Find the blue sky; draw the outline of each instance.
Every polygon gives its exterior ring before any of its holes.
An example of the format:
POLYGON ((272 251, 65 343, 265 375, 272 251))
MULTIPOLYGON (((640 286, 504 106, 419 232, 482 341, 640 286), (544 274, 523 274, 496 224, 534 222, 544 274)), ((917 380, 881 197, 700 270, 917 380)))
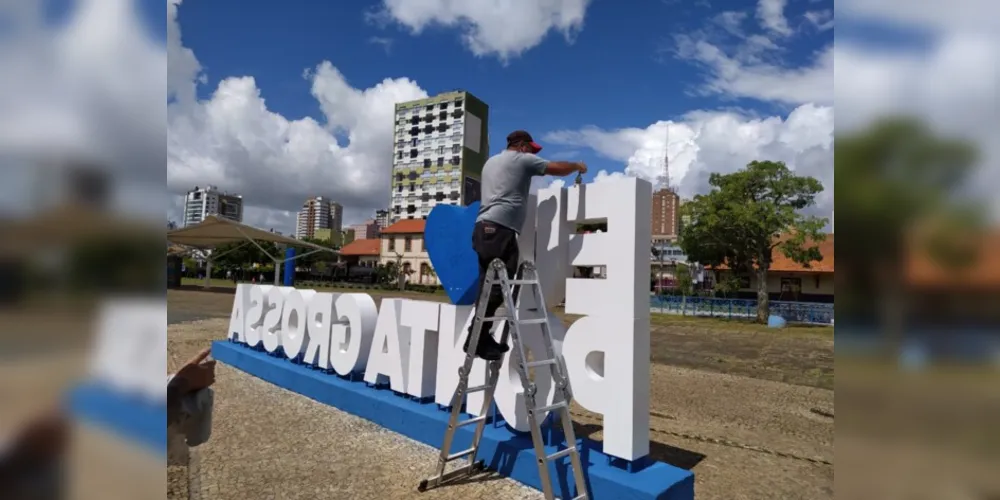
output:
MULTIPOLYGON (((644 0, 423 0, 341 1, 167 0, 166 12, 160 0, 51 0, 6 11, 0 20, 0 35, 22 51, 0 53, 8 72, 24 77, 0 81, 5 124, 32 147, 89 157, 121 173, 155 180, 162 191, 163 163, 149 159, 166 157, 167 217, 179 217, 179 195, 194 186, 210 183, 244 195, 248 223, 288 230, 304 197, 323 194, 343 201, 347 222, 359 221, 388 204, 392 103, 462 86, 490 103, 494 150, 514 127, 532 130, 550 158, 574 155, 589 162, 593 181, 624 174, 654 180, 660 169, 649 161, 669 149, 672 182, 685 197, 706 191, 709 172, 733 172, 753 160, 780 160, 798 172, 819 178, 827 188, 813 212, 825 216, 833 212, 833 100, 837 100, 837 132, 863 127, 887 113, 917 116, 946 134, 967 138, 981 147, 984 166, 974 184, 987 191, 999 182, 996 96, 997 24, 985 0, 958 0, 952 4, 898 0, 836 0, 837 44, 833 45, 833 3, 829 0, 644 0), (45 17, 36 19, 31 7, 46 5, 45 17), (373 11, 383 23, 368 22, 373 11)), ((21 194, 16 182, 5 185, 8 200, 21 194)), ((150 193, 135 196, 149 206, 150 193)))
MULTIPOLYGON (((569 44, 561 34, 549 33, 540 44, 504 64, 495 58, 475 56, 463 46, 457 29, 435 26, 418 35, 397 24, 380 25, 365 19, 380 6, 376 1, 329 2, 241 0, 238 7, 227 1, 186 2, 179 13, 185 44, 195 51, 208 79, 199 89, 199 97, 207 99, 220 80, 232 75, 253 75, 270 109, 292 119, 307 116, 324 120, 301 72, 326 59, 333 63, 355 88, 368 88, 387 78, 408 77, 432 94, 456 88, 467 89, 491 105, 491 143, 496 150, 508 132, 521 127, 540 137, 544 132, 594 125, 604 128, 630 127, 676 117, 689 111, 735 106, 766 115, 781 109, 757 100, 691 95, 704 77, 695 65, 669 57, 670 33, 686 33, 699 28, 712 16, 723 10, 754 9, 755 1, 713 1, 709 8, 706 3, 647 1, 595 1, 587 11, 585 27, 569 44)), ((799 38, 784 56, 791 65, 809 63, 811 54, 832 41, 833 30, 799 38)), ((589 151, 581 155, 597 169, 622 170, 625 166, 589 151)), ((815 3, 799 2, 787 8, 790 16, 823 7, 815 3)), ((555 155, 566 148, 550 145, 545 153, 555 155)))
POLYGON ((826 215, 832 207, 833 0, 623 1, 599 0, 426 1, 382 0, 342 2, 187 1, 168 11, 169 103, 168 187, 175 193, 206 182, 244 194, 251 223, 286 226, 304 197, 323 194, 344 201, 348 220, 360 219, 387 205, 392 102, 462 88, 490 104, 490 142, 495 154, 510 130, 528 129, 545 148, 542 155, 550 159, 580 159, 589 163, 588 181, 630 174, 654 181, 661 168, 654 164, 669 148, 672 184, 687 198, 707 189, 708 173, 735 171, 754 159, 779 160, 808 175, 820 176, 830 189, 817 210, 826 215), (194 95, 178 97, 196 81, 194 95), (281 183, 274 181, 275 170, 286 172, 281 183))

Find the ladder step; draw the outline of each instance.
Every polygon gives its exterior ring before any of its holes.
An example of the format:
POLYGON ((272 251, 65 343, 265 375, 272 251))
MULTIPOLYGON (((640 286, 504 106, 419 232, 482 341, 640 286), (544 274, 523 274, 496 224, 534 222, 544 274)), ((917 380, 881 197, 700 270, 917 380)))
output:
POLYGON ((484 317, 482 321, 485 323, 485 322, 506 321, 511 319, 510 317, 504 316, 495 316, 493 317, 484 317))
POLYGON ((477 450, 473 447, 453 454, 451 454, 447 457, 446 461, 450 462, 456 459, 464 457, 473 453, 477 450))
POLYGON ((509 280, 508 283, 512 285, 534 285, 538 283, 538 281, 536 280, 525 280, 521 279, 519 280, 509 280))
POLYGON ((555 403, 551 405, 540 407, 535 410, 536 417, 539 417, 547 412, 558 409, 566 408, 565 400, 561 402, 555 403))
POLYGON ((481 416, 467 419, 468 420, 460 421, 456 424, 456 428, 477 423, 483 421, 487 418, 486 414, 481 416))
POLYGON ((550 455, 546 456, 544 460, 550 461, 558 459, 569 455, 576 452, 578 450, 574 447, 569 447, 571 448, 566 448, 550 455))
POLYGON ((586 494, 582 494, 572 499, 575 500, 588 500, 588 498, 586 494))
POLYGON ((545 360, 533 361, 526 363, 526 368, 533 368, 541 366, 550 365, 556 365, 556 359, 547 359, 545 360))
POLYGON ((523 325, 539 324, 543 324, 547 323, 547 318, 541 318, 521 319, 517 321, 518 324, 523 325))
POLYGON ((478 392, 486 390, 489 386, 487 385, 479 385, 481 386, 476 386, 467 388, 466 393, 466 394, 478 392))
MULTIPOLYGON (((515 321, 520 325, 543 324, 547 323, 547 318, 537 318, 521 319, 515 321)), ((509 321, 513 319, 507 316, 494 316, 492 317, 484 317, 482 322, 509 321)))

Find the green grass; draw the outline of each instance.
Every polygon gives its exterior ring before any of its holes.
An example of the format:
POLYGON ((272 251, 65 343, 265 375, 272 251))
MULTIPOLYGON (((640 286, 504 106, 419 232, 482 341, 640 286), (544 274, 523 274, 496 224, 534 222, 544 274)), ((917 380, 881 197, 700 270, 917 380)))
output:
MULTIPOLYGON (((811 326, 793 325, 779 330, 743 319, 733 319, 651 313, 651 325, 665 327, 697 327, 717 330, 736 331, 746 333, 780 333, 784 335, 821 337, 833 337, 834 326, 811 326)), ((355 288, 340 286, 318 286, 309 288, 323 291, 347 293, 367 293, 381 297, 394 297, 417 298, 436 301, 445 301, 447 297, 443 290, 432 293, 410 291, 400 292, 393 290, 365 289, 360 286, 355 288)), ((234 288, 235 284, 230 280, 215 278, 211 280, 211 286, 221 288, 234 288)), ((182 278, 182 286, 203 286, 205 281, 193 278, 182 278)), ((555 308, 556 312, 563 314, 562 308, 555 308)), ((574 320, 575 316, 565 315, 574 320)))
MULTIPOLYGON (((356 287, 344 286, 301 286, 298 288, 306 288, 310 289, 331 292, 352 293, 366 293, 383 297, 405 297, 409 298, 414 297, 437 301, 444 301, 447 297, 446 293, 442 289, 432 293, 428 292, 408 291, 401 292, 394 290, 389 290, 373 288, 367 288, 360 284, 356 287)), ((229 280, 217 278, 213 278, 210 282, 212 288, 235 288, 236 284, 229 280)), ((198 287, 203 287, 205 283, 205 279, 187 278, 182 278, 181 283, 182 286, 198 287)), ((259 283, 262 284, 271 284, 271 282, 259 283)))
MULTIPOLYGON (((212 278, 210 281, 210 286, 222 288, 235 288, 235 283, 231 280, 220 278, 212 278)), ((185 277, 181 279, 181 286, 204 286, 205 282, 205 279, 200 279, 185 277)))
POLYGON ((651 318, 651 325, 672 326, 712 327, 729 331, 738 331, 748 333, 779 333, 787 335, 797 335, 827 337, 832 338, 834 333, 834 326, 806 325, 793 325, 780 329, 771 328, 766 325, 755 323, 746 319, 733 319, 697 316, 687 316, 672 314, 664 314, 652 313, 651 318))

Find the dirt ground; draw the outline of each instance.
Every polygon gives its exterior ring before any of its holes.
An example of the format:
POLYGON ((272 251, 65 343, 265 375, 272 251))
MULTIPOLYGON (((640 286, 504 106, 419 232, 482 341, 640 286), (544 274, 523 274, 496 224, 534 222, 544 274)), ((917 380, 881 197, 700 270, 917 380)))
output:
MULTIPOLYGON (((781 331, 709 319, 654 316, 652 338, 651 457, 695 472, 698 499, 833 499, 833 337, 830 329, 790 328, 781 331)), ((425 475, 436 451, 333 408, 288 392, 226 366, 220 366, 212 441, 169 465, 170 498, 240 499, 261 498, 318 498, 321 494, 339 498, 418 498, 414 486, 425 475)), ((209 342, 224 337, 232 299, 231 293, 168 290, 170 370, 209 342)), ((540 498, 539 493, 506 479, 491 476, 425 493, 420 498, 540 498)), ((601 418, 576 407, 574 417, 579 434, 600 440, 601 418)), ((413 298, 434 299, 433 295, 413 294, 413 298)))
MULTIPOLYGON (((834 381, 833 328, 822 326, 797 326, 778 330, 739 321, 657 314, 652 317, 651 354, 653 363, 750 377, 832 390, 834 381)), ((228 316, 232 306, 232 288, 221 287, 212 293, 197 291, 195 286, 189 291, 168 290, 168 322, 172 323, 228 316)), ((402 297, 424 300, 447 301, 446 296, 414 292, 406 293, 339 289, 334 291, 370 293, 379 306, 382 297, 402 297)), ((577 317, 556 312, 568 324, 577 317)))

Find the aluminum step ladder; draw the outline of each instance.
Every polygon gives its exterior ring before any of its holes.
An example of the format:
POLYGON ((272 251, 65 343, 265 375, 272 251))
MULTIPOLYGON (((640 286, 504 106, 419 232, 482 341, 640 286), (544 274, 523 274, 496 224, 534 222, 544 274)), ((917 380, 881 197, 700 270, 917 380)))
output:
MULTIPOLYGON (((505 264, 497 258, 491 264, 479 296, 469 346, 476 346, 484 323, 505 320, 509 327, 504 329, 499 343, 506 344, 509 334, 512 340, 513 356, 522 383, 532 439, 544 495, 547 500, 555 500, 548 462, 570 456, 577 494, 574 500, 588 499, 580 457, 569 411, 572 395, 563 358, 555 354, 540 282, 535 264, 527 261, 520 264, 516 279, 509 279, 505 264), (555 412, 569 447, 546 456, 541 429, 542 420, 548 411, 555 412), (548 365, 557 390, 552 405, 538 406, 535 399, 538 386, 529 378, 528 369, 548 365), (546 348, 545 358, 528 362, 522 340, 521 325, 540 325, 546 348), (520 290, 524 284, 532 292, 538 318, 520 318, 520 290), (491 290, 500 285, 503 295, 502 315, 484 317, 491 290)), ((469 387, 469 376, 475 358, 474 354, 467 354, 464 364, 459 370, 459 382, 451 401, 451 413, 440 454, 432 476, 419 482, 418 491, 422 492, 458 477, 468 476, 485 469, 484 461, 476 459, 487 416, 493 402, 496 386, 503 360, 489 361, 486 385, 469 387), (462 406, 466 395, 478 391, 484 391, 483 405, 478 417, 460 419, 462 406), (474 424, 476 428, 470 448, 451 454, 451 448, 456 431, 461 427, 474 424), (448 463, 466 457, 465 464, 449 472, 445 472, 448 463)))

